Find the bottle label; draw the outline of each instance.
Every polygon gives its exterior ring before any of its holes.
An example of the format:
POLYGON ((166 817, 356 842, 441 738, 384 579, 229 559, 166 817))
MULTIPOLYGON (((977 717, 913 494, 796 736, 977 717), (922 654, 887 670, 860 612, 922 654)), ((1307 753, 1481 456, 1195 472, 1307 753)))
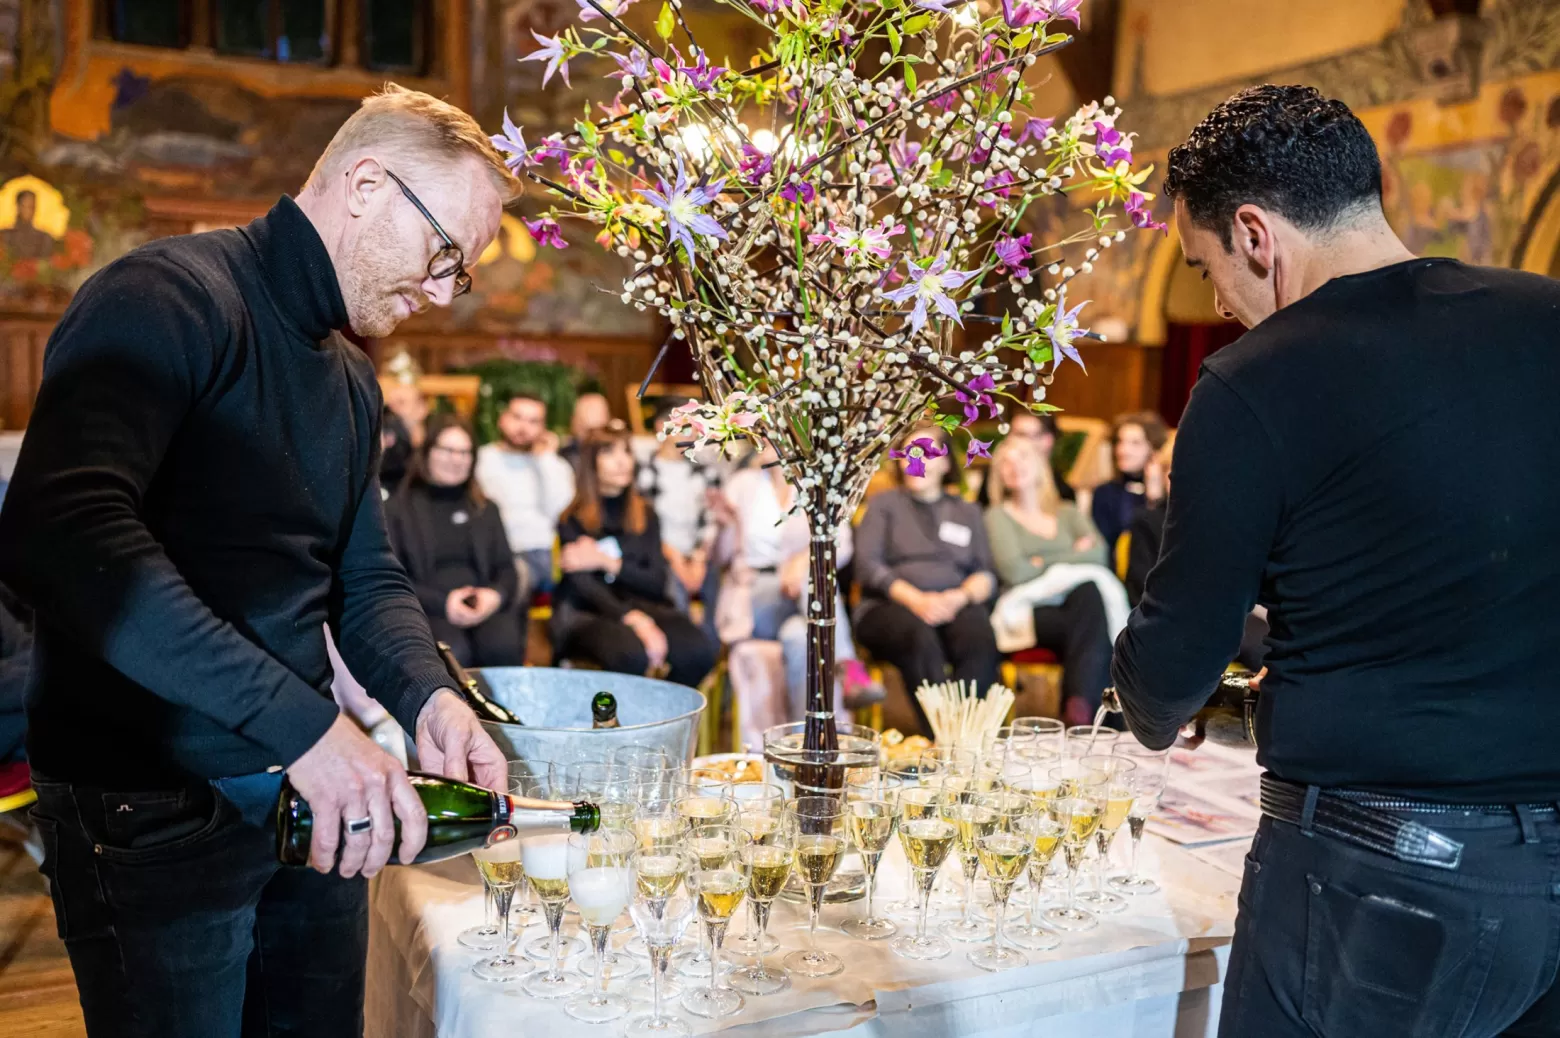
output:
POLYGON ((493 828, 488 839, 488 846, 514 839, 518 836, 518 831, 513 825, 501 824, 493 828))

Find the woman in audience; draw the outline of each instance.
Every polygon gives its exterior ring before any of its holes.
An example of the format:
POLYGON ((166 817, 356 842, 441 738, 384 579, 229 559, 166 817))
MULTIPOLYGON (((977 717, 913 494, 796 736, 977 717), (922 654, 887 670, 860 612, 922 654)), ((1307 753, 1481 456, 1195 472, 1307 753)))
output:
POLYGON ((936 428, 913 431, 902 445, 898 486, 872 496, 855 535, 855 570, 863 594, 854 616, 857 639, 875 658, 897 667, 924 729, 928 723, 913 693, 924 682, 938 683, 950 678, 973 682, 981 695, 997 680, 1000 657, 989 620, 989 605, 997 584, 980 509, 947 489, 956 479, 944 433, 936 428), (944 453, 930 457, 922 450, 930 440, 944 453))
POLYGON ((655 511, 635 487, 635 465, 628 432, 621 422, 611 422, 607 427, 587 432, 581 442, 575 498, 559 521, 561 579, 554 597, 553 642, 558 658, 587 658, 607 670, 661 676, 694 687, 714 668, 716 646, 674 605, 669 594, 670 576, 655 511))
POLYGON ((468 666, 516 666, 524 664, 525 644, 517 574, 497 508, 485 499, 473 478, 474 442, 469 424, 455 415, 435 415, 428 420, 422 445, 414 456, 407 477, 385 507, 391 544, 407 571, 437 639, 448 643, 461 663, 468 666))
POLYGON ((1153 412, 1143 411, 1118 416, 1113 422, 1112 441, 1113 480, 1094 488, 1091 507, 1094 524, 1101 534, 1108 554, 1113 553, 1117 539, 1128 528, 1137 509, 1146 502, 1144 471, 1153 455, 1168 441, 1168 431, 1163 419, 1153 412))
MULTIPOLYGON (((1060 563, 1107 563, 1103 541, 1093 524, 1071 504, 1060 499, 1049 464, 1031 441, 1009 436, 994 453, 990 508, 984 517, 997 574, 1005 588, 1032 582, 1050 567, 1060 563)), ((1098 588, 1091 580, 1077 584, 1058 605, 1043 605, 1033 608, 1035 645, 1055 652, 1063 667, 1063 718, 1069 725, 1090 723, 1100 703, 1103 688, 1108 684, 1111 649, 1105 605, 1098 588)))

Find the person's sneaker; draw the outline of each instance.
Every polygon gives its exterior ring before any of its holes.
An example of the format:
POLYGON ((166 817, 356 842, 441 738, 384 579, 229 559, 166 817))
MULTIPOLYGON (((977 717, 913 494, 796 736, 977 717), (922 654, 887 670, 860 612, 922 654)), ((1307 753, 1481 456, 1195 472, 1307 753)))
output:
POLYGON ((854 711, 866 708, 884 701, 886 694, 882 685, 872 681, 870 674, 862 663, 856 660, 847 660, 842 665, 843 706, 848 710, 854 711))

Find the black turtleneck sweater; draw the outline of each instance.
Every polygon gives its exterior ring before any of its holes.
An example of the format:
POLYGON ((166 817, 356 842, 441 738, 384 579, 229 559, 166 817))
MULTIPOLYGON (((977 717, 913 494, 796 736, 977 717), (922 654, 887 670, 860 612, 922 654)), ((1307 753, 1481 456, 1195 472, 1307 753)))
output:
POLYGON ((564 573, 554 597, 557 603, 615 620, 644 605, 670 605, 667 593, 668 567, 662 550, 658 519, 647 501, 645 530, 636 534, 625 527, 626 493, 601 500, 601 529, 589 532, 575 516, 567 515, 559 525, 559 543, 566 545, 587 535, 599 541, 611 539, 617 542, 622 554, 622 567, 610 582, 598 571, 564 573))
POLYGON ((28 696, 30 757, 36 771, 53 779, 133 788, 260 771, 290 764, 321 736, 337 715, 323 628, 329 622, 350 670, 410 730, 431 692, 448 683, 417 600, 388 546, 376 478, 381 399, 370 361, 337 333, 348 321, 331 259, 307 216, 285 196, 268 214, 244 228, 162 240, 134 250, 87 281, 48 341, 41 388, 0 519, 0 576, 37 610, 37 634, 28 696))

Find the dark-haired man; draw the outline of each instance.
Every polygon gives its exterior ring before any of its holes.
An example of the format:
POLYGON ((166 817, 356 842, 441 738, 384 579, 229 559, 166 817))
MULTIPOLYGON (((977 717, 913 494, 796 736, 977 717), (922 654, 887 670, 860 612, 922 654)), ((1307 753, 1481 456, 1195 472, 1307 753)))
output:
POLYGON ((1166 183, 1187 263, 1213 280, 1219 308, 1252 330, 1207 360, 1180 425, 1163 550, 1117 648, 1113 671, 1130 728, 1149 746, 1165 746, 1204 701, 1239 643, 1245 615, 1260 600, 1272 624, 1257 723, 1265 813, 1248 860, 1220 1022, 1223 1036, 1548 1035, 1560 1034, 1560 996, 1553 990, 1560 947, 1560 847, 1559 656, 1560 543, 1553 536, 1553 491, 1559 471, 1560 284, 1532 275, 1412 256, 1383 219, 1379 157, 1365 128, 1346 106, 1309 88, 1262 86, 1220 104, 1170 156, 1166 183))
POLYGON ((557 438, 546 426, 547 406, 540 396, 522 390, 503 402, 497 421, 500 439, 479 449, 474 473, 485 495, 498 505, 510 546, 518 566, 523 596, 532 591, 550 591, 553 586, 553 545, 556 538, 558 517, 572 500, 575 487, 573 467, 557 453, 557 438))

